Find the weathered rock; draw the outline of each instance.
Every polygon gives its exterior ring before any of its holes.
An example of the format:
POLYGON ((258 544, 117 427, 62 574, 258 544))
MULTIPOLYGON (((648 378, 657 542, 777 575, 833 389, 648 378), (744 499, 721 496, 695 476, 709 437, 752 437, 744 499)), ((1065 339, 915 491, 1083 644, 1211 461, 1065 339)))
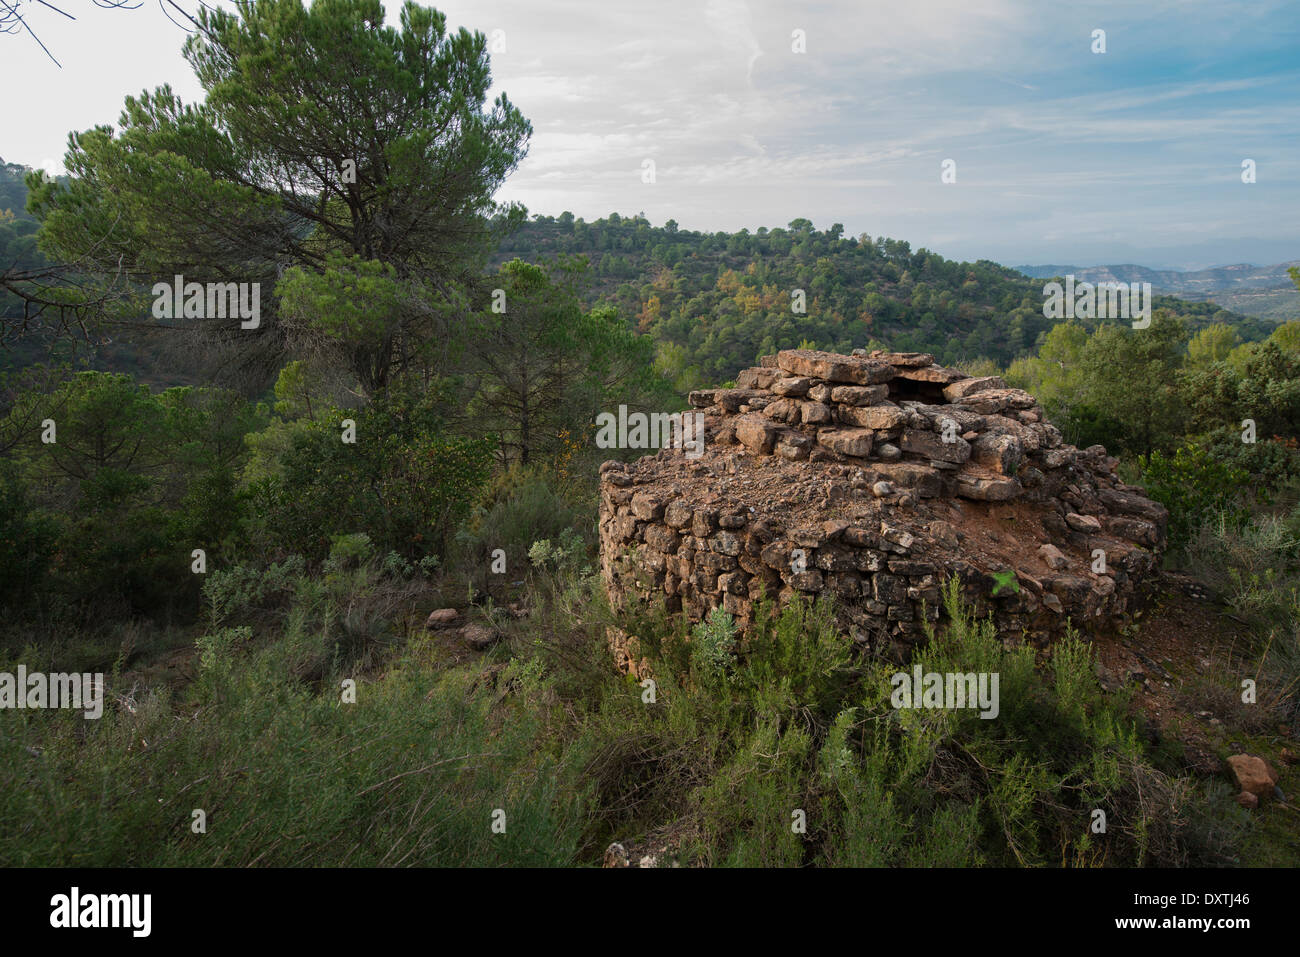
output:
POLYGON ((426 622, 426 629, 444 629, 452 626, 459 619, 459 612, 453 608, 442 608, 431 612, 426 622))
POLYGON ((814 381, 806 376, 797 376, 795 377, 787 377, 776 380, 771 387, 771 391, 783 397, 801 397, 806 395, 814 381))
POLYGON ((1168 522, 1168 511, 1163 505, 1131 491, 1114 488, 1098 489, 1097 497, 1100 503, 1112 512, 1138 517, 1154 524, 1163 529, 1168 522))
POLYGON ((929 466, 913 462, 895 462, 875 465, 875 473, 901 487, 913 489, 923 498, 932 498, 940 496, 943 491, 943 482, 939 475, 929 466))
POLYGON ((728 531, 720 531, 710 538, 710 546, 712 550, 722 555, 733 557, 739 555, 742 549, 742 541, 737 535, 728 531))
POLYGON ((850 526, 849 522, 837 519, 830 519, 823 523, 822 530, 826 541, 833 541, 839 538, 850 526))
POLYGON ((1120 516, 1112 516, 1107 519, 1105 524, 1107 529, 1119 537, 1147 547, 1154 547, 1158 545, 1160 538, 1159 528, 1153 523, 1139 519, 1120 516))
POLYGON ((831 430, 827 429, 818 434, 818 442, 827 448, 842 455, 860 458, 865 458, 870 454, 874 435, 873 431, 869 429, 847 429, 831 430))
POLYGON ((1037 553, 1038 555, 1048 567, 1054 570, 1061 570, 1068 566, 1068 560, 1060 550, 1054 545, 1049 543, 1045 543, 1038 548, 1037 553))
POLYGON ((964 374, 957 371, 937 366, 925 366, 914 368, 899 368, 897 374, 898 378, 904 379, 909 381, 934 383, 941 386, 950 384, 965 378, 964 374))
POLYGON ((1012 476, 1017 473, 1023 458, 1023 446, 1016 437, 1006 434, 986 434, 978 437, 972 444, 972 455, 975 461, 1005 476, 1012 476))
POLYGON ((838 415, 841 422, 875 430, 889 430, 903 427, 909 419, 906 411, 895 406, 878 405, 865 407, 841 406, 838 410, 838 415))
POLYGON ((748 517, 744 509, 732 509, 721 513, 719 517, 719 526, 724 529, 733 530, 745 527, 748 521, 748 517))
POLYGON ((1278 773, 1266 761, 1259 757, 1242 753, 1230 756, 1226 760, 1241 791, 1261 797, 1271 796, 1278 779, 1278 773))
POLYGON ((481 623, 474 622, 464 625, 460 632, 461 637, 473 647, 480 650, 488 647, 496 641, 499 637, 495 630, 481 623))
POLYGON ((881 522, 881 537, 884 542, 892 543, 904 551, 909 550, 916 540, 914 535, 905 529, 891 525, 886 522, 881 522))
POLYGON ((671 502, 666 508, 664 514, 665 523, 671 528, 680 529, 690 524, 693 514, 693 510, 687 501, 679 498, 671 502))
POLYGON ((869 385, 888 381, 896 375, 895 367, 883 361, 809 350, 785 350, 777 354, 777 366, 790 375, 811 377, 834 383, 869 385))
POLYGON ((630 508, 633 516, 646 521, 657 521, 662 517, 664 508, 662 501, 652 494, 644 492, 638 492, 632 496, 630 508))
POLYGON ((1034 397, 1018 389, 990 389, 968 395, 962 399, 962 404, 974 411, 983 414, 1001 413, 1005 410, 1019 410, 1032 408, 1035 404, 1034 397))
POLYGON ((647 525, 644 534, 644 540, 646 545, 659 551, 666 553, 674 552, 678 546, 681 537, 677 533, 663 526, 653 525, 647 525))
POLYGON ((888 362, 892 365, 907 368, 914 368, 932 365, 934 361, 933 355, 928 354, 911 352, 907 353, 888 352, 879 350, 875 350, 869 353, 869 357, 888 362))
POLYGON ((986 376, 959 380, 943 388, 944 397, 951 402, 957 402, 964 397, 975 393, 992 389, 1003 390, 1007 388, 1005 381, 999 376, 986 376))
POLYGON ((1019 495, 1021 491, 1020 483, 1015 478, 992 478, 963 475, 958 475, 955 492, 961 497, 978 501, 1009 501, 1019 495))
POLYGON ((945 441, 940 434, 932 432, 913 429, 905 429, 902 435, 900 445, 903 452, 921 455, 935 461, 946 462, 959 465, 965 463, 971 454, 971 444, 958 436, 954 436, 951 442, 945 441))
POLYGON ((748 414, 738 418, 735 424, 737 441, 756 454, 766 454, 772 451, 778 430, 770 421, 757 414, 748 414))
POLYGON ((812 440, 804 436, 790 433, 786 433, 781 435, 774 449, 775 453, 786 460, 797 461, 809 458, 812 444, 812 440))
POLYGON ((830 423, 832 416, 831 409, 828 405, 818 402, 809 401, 801 403, 801 422, 812 425, 830 423))
POLYGON ((1069 513, 1064 517, 1068 526, 1078 531, 1089 533, 1099 532, 1101 529, 1101 521, 1095 516, 1069 513))
POLYGON ((822 572, 815 570, 808 570, 803 572, 795 573, 790 576, 790 583, 793 588, 803 592, 819 592, 823 586, 822 572))
MULTIPOLYGON (((834 403, 849 406, 870 406, 886 400, 889 394, 887 385, 855 386, 837 385, 830 389, 829 400, 834 403)), ((827 401, 825 398, 818 401, 827 401)))
POLYGON ((762 411, 763 415, 778 422, 796 425, 800 423, 802 404, 796 400, 782 398, 767 404, 762 411))

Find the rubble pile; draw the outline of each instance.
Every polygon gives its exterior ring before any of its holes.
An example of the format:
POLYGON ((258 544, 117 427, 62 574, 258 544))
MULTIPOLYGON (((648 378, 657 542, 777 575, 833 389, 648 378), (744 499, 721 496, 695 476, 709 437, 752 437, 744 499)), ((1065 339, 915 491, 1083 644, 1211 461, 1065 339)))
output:
POLYGON ((1068 619, 1081 629, 1126 618, 1138 583, 1155 570, 1165 539, 1167 510, 1115 476, 1116 461, 1100 445, 1081 450, 1066 444, 1032 397, 995 376, 974 377, 936 365, 928 354, 876 352, 846 355, 788 349, 739 374, 735 388, 694 391, 688 401, 704 418, 702 455, 671 447, 633 463, 607 462, 601 467, 600 539, 602 572, 613 603, 663 601, 695 622, 720 604, 745 628, 761 595, 785 603, 796 593, 833 595, 846 632, 867 648, 900 656, 940 614, 940 584, 956 575, 966 598, 1009 639, 1046 640, 1068 619))

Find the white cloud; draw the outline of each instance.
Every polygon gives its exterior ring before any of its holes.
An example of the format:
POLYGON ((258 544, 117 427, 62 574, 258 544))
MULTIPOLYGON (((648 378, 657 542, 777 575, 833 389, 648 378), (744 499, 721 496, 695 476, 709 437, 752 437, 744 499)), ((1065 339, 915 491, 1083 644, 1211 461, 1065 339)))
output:
MULTIPOLYGON (((1059 7, 1022 0, 808 0, 661 0, 612 4, 578 0, 433 0, 454 27, 507 32, 507 52, 493 57, 494 89, 506 91, 535 127, 529 155, 501 193, 539 213, 573 211, 590 219, 618 209, 707 230, 782 224, 797 216, 899 238, 971 258, 1009 249, 1057 257, 1073 242, 1200 240, 1227 234, 1295 237, 1295 225, 1278 214, 1297 207, 1300 83, 1296 73, 1260 66, 1296 30, 1278 0, 1231 8, 1210 2, 1104 0, 1059 7), (1251 193, 1232 188, 1235 168, 1246 155, 1260 161, 1260 180, 1251 193), (958 162, 958 183, 939 184, 939 160, 952 157, 958 162), (1089 53, 1090 32, 1107 28, 1109 53, 1089 53), (657 184, 642 184, 639 164, 648 156, 657 162, 657 184), (807 53, 791 52, 792 30, 806 31, 807 53)), ((31 43, 0 35, 0 81, 33 94, 12 99, 0 137, 0 156, 18 161, 60 154, 68 130, 116 120, 123 95, 168 82, 189 100, 199 89, 178 51, 184 36, 154 10, 102 11, 87 2, 75 30, 47 24, 66 69, 55 71, 31 43)))

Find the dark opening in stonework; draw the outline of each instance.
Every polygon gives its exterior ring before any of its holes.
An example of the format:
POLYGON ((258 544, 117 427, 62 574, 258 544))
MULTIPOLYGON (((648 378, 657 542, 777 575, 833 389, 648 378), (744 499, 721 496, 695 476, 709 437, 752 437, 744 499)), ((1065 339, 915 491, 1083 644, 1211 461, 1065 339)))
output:
POLYGON ((944 404, 948 401, 943 396, 942 387, 939 383, 906 379, 898 376, 888 381, 889 399, 897 404, 906 401, 915 401, 927 404, 944 404))

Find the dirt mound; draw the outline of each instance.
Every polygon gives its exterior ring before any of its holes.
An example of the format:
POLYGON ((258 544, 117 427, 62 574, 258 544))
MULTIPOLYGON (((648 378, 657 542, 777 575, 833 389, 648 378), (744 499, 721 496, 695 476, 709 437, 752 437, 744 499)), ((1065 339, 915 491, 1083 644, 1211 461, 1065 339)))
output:
POLYGON ((1010 638, 1048 639, 1068 616, 1080 628, 1124 619, 1139 581, 1153 573, 1165 541, 1166 509, 1118 479, 1102 445, 1082 450, 1065 444, 1032 396, 993 377, 974 377, 935 365, 929 355, 857 351, 853 356, 790 349, 740 374, 735 388, 694 392, 677 434, 699 438, 628 464, 609 461, 602 466, 600 527, 602 571, 613 602, 664 602, 696 621, 720 604, 745 627, 761 594, 786 602, 794 593, 835 595, 842 623, 855 640, 875 651, 900 654, 923 634, 923 620, 939 618, 940 583, 956 574, 966 596, 1010 638))

